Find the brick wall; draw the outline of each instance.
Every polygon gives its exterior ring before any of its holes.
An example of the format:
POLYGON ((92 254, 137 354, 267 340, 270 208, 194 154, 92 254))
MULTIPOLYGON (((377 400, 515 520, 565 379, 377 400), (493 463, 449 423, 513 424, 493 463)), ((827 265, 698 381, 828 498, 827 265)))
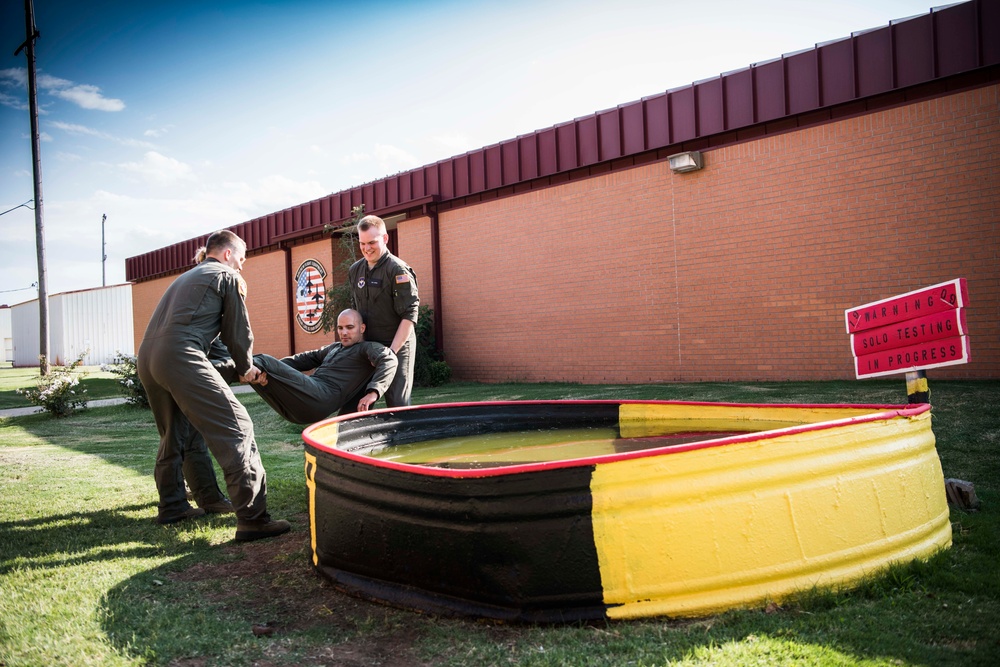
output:
MULTIPOLYGON (((445 353, 457 379, 635 383, 718 380, 819 380, 854 377, 844 309, 954 278, 968 278, 971 303, 968 309, 972 363, 929 371, 932 378, 999 378, 1000 367, 1000 86, 993 85, 704 152, 705 169, 691 174, 672 174, 665 162, 652 163, 440 212, 441 307, 445 353)), ((328 271, 327 287, 343 281, 334 240, 324 239, 291 249, 291 276, 286 276, 284 250, 253 257, 246 264, 251 316, 259 351, 281 356, 288 353, 288 305, 295 271, 306 258, 318 259, 328 271)), ((433 292, 429 217, 400 222, 397 253, 417 271, 422 303, 431 304, 433 292)), ((138 283, 133 288, 136 346, 162 292, 174 277, 138 283)), ((308 334, 294 325, 294 351, 313 349, 333 340, 333 334, 308 334)))
POLYGON ((254 352, 271 354, 279 357, 284 356, 289 348, 289 331, 285 314, 289 308, 289 300, 294 303, 290 288, 285 287, 291 283, 291 279, 286 279, 285 253, 280 251, 249 257, 244 265, 242 274, 248 285, 246 303, 254 335, 254 352))
POLYGON ((1000 377, 1000 228, 1000 87, 991 86, 706 152, 703 171, 673 175, 663 161, 445 212, 440 216, 442 301, 447 358, 458 378, 485 381, 659 382, 677 380, 763 380, 851 378, 853 372, 843 309, 960 276, 969 279, 972 364, 930 371, 933 377, 1000 377))
POLYGON ((176 276, 170 276, 162 278, 135 283, 132 288, 134 349, 137 354, 142 341, 150 319, 162 296, 168 286, 172 283, 176 276))
POLYGON ((434 280, 431 252, 430 217, 421 217, 401 222, 397 227, 399 251, 398 256, 404 259, 415 271, 417 278, 418 289, 421 305, 434 306, 433 300, 434 280))

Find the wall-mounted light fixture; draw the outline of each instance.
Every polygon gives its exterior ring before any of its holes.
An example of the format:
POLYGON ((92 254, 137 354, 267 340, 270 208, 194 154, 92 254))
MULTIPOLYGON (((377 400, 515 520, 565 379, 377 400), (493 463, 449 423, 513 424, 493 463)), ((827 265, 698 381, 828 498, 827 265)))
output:
POLYGON ((698 151, 689 151, 668 156, 669 166, 672 171, 676 173, 684 173, 699 170, 703 168, 702 154, 698 151))

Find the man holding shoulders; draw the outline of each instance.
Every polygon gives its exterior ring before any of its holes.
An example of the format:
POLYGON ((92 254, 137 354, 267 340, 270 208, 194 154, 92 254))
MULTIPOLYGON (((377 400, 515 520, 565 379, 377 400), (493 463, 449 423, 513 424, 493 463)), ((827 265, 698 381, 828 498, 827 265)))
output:
POLYGON ((209 352, 217 336, 228 348, 241 381, 255 381, 260 371, 252 365, 253 336, 244 299, 246 288, 240 273, 246 258, 246 246, 242 239, 226 229, 212 234, 199 254, 198 265, 180 276, 167 288, 149 322, 137 356, 138 374, 145 388, 160 437, 154 476, 160 499, 157 523, 168 524, 205 514, 205 509, 190 507, 184 485, 185 459, 198 456, 199 450, 191 446, 196 431, 222 468, 237 520, 236 541, 248 541, 280 535, 291 528, 287 521, 271 519, 266 506, 266 475, 255 441, 253 425, 247 412, 209 360, 209 352))
POLYGON ((384 221, 377 216, 369 215, 360 220, 357 228, 362 257, 350 267, 348 275, 354 308, 360 312, 366 326, 366 335, 369 340, 388 346, 397 356, 398 364, 394 378, 385 394, 386 406, 391 407, 409 406, 412 389, 416 347, 415 325, 418 317, 419 301, 415 273, 406 263, 390 253, 387 246, 388 236, 384 221))
POLYGON ((348 308, 340 313, 337 320, 337 329, 340 341, 319 349, 280 359, 262 354, 254 356, 254 364, 262 373, 250 385, 276 412, 289 421, 304 424, 320 421, 339 410, 343 413, 368 410, 389 387, 397 368, 397 357, 384 345, 364 340, 365 326, 359 313, 348 308), (359 393, 361 398, 349 403, 359 393), (313 370, 312 375, 304 375, 308 370, 313 370))

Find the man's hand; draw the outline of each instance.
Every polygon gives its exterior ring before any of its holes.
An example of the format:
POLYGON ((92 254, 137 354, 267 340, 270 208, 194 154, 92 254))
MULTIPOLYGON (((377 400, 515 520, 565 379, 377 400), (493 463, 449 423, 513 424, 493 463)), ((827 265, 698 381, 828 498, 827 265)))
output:
POLYGON ((368 411, 377 400, 377 395, 375 391, 370 391, 362 397, 358 404, 357 409, 359 412, 368 411))
POLYGON ((241 383, 246 383, 255 384, 259 382, 259 376, 263 374, 260 369, 252 365, 245 375, 240 376, 239 379, 241 383))

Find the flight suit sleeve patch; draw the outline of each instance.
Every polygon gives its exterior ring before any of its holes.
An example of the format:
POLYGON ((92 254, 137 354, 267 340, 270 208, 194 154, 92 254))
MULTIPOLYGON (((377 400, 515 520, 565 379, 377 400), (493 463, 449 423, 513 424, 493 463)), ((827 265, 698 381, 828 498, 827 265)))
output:
POLYGON ((403 273, 395 276, 395 280, 396 284, 409 283, 410 281, 410 277, 408 273, 403 273))

